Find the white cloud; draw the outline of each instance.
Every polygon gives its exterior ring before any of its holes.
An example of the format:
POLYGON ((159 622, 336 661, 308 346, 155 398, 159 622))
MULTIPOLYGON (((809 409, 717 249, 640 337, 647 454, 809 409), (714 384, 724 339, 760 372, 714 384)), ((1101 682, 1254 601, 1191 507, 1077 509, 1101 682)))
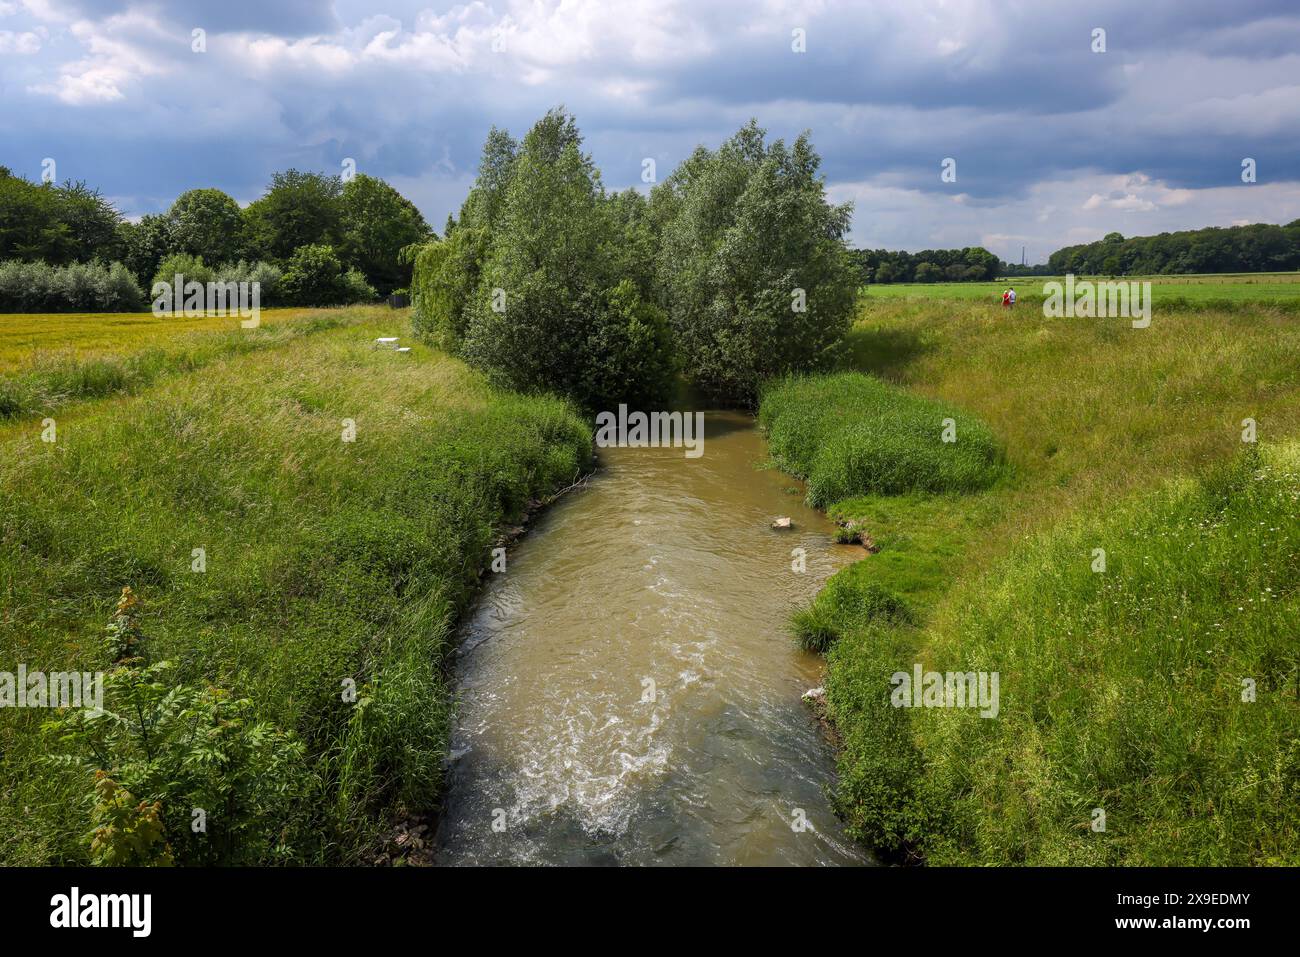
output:
POLYGON ((36 33, 29 31, 19 33, 17 32, 0 30, 0 54, 29 55, 37 53, 41 48, 41 38, 36 33))
POLYGON ((76 106, 124 100, 127 91, 137 80, 167 72, 162 60, 139 41, 169 37, 163 28, 151 17, 133 10, 101 22, 77 19, 67 29, 86 51, 86 57, 60 64, 57 77, 49 81, 30 84, 29 92, 53 96, 65 103, 76 106))

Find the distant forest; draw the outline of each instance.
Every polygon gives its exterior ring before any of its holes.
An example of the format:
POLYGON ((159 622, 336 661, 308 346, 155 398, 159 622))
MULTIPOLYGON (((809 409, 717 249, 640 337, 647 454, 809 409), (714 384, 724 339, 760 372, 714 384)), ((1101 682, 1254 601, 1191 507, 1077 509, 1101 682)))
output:
POLYGON ((1064 275, 1125 275, 1287 271, 1300 269, 1300 219, 1286 225, 1256 224, 1162 233, 1155 236, 1126 238, 1114 231, 1097 242, 1064 247, 1051 254, 1046 264, 1027 266, 1003 262, 982 246, 948 250, 926 250, 916 253, 882 250, 855 250, 854 257, 863 283, 943 282, 992 280, 1002 276, 1064 275))
POLYGON ((1066 247, 1053 253, 1047 263, 1053 275, 1065 273, 1115 275, 1175 273, 1260 272, 1300 270, 1300 222, 1299 218, 1284 226, 1258 224, 1230 227, 1214 227, 1126 239, 1116 231, 1093 243, 1066 247))

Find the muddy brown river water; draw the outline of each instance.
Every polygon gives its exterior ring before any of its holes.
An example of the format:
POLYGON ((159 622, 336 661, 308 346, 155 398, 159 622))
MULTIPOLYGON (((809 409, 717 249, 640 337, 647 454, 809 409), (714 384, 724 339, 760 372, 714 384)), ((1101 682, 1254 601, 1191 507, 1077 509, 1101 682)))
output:
POLYGON ((507 571, 491 576, 463 631, 456 667, 460 699, 448 793, 438 833, 438 859, 446 864, 529 864, 828 865, 871 863, 865 853, 845 838, 825 795, 834 770, 831 748, 800 694, 822 681, 823 662, 793 646, 786 625, 789 610, 809 600, 834 570, 862 556, 859 548, 832 545, 833 524, 788 490, 796 483, 778 470, 758 470, 767 452, 750 416, 717 411, 706 415, 704 455, 688 460, 681 449, 604 449, 590 486, 570 493, 545 512, 508 556, 507 571), (791 516, 794 529, 776 532, 769 525, 777 515, 791 516), (792 549, 805 549, 806 573, 792 570, 792 549))

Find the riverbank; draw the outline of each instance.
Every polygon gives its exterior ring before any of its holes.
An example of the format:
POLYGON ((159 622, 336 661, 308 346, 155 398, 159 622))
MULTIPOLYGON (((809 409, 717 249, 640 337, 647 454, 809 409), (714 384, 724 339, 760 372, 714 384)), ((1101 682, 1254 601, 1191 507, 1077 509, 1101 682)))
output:
POLYGON ((518 524, 528 505, 573 482, 591 464, 590 428, 568 402, 502 393, 458 361, 419 345, 404 355, 371 347, 378 335, 410 335, 401 314, 362 311, 360 319, 248 353, 217 354, 193 372, 160 376, 138 394, 81 402, 49 428, 23 417, 4 428, 0 570, 6 597, 0 669, 108 671, 107 710, 121 719, 42 730, 52 711, 6 708, 0 716, 0 860, 7 864, 87 863, 107 853, 139 853, 124 863, 146 863, 168 854, 178 863, 344 863, 365 859, 396 818, 436 805, 443 773, 452 697, 444 666, 453 631, 503 530, 518 524), (163 837, 132 847, 125 836, 148 826, 148 809, 95 782, 99 769, 120 789, 157 796, 163 837), (117 608, 124 585, 139 603, 117 608), (98 826, 101 839, 94 852, 88 834, 98 826))
POLYGON ((1294 648, 1300 545, 1294 507, 1297 478, 1289 438, 1300 432, 1300 330, 1287 313, 1264 305, 1228 312, 1158 310, 1148 331, 1101 320, 1067 322, 952 303, 868 302, 850 340, 857 366, 894 384, 962 409, 984 421, 1006 453, 1009 476, 986 489, 962 494, 883 494, 867 486, 828 504, 830 516, 864 530, 880 551, 837 575, 795 626, 830 646, 827 707, 842 737, 836 803, 855 836, 893 859, 940 863, 1215 864, 1295 863, 1300 850, 1296 803, 1298 721, 1294 648), (977 709, 892 706, 896 672, 1000 673, 999 717, 981 718, 977 709), (1241 441, 1246 417, 1260 425, 1255 446, 1241 441), (901 607, 910 610, 905 620, 872 614, 901 607), (1246 677, 1256 697, 1242 700, 1246 677))

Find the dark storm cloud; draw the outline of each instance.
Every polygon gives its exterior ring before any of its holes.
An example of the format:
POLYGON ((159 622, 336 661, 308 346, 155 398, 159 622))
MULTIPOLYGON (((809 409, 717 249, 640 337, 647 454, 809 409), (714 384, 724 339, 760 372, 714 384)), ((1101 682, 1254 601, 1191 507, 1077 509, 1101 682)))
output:
POLYGON ((1125 232, 1226 218, 1291 218, 1300 172, 1300 16, 1293 2, 1100 2, 1087 5, 969 0, 945 3, 691 4, 670 2, 475 3, 426 9, 414 0, 394 0, 380 13, 354 0, 327 3, 29 3, 0 0, 0 162, 31 173, 45 156, 58 156, 61 172, 97 183, 134 214, 160 208, 187 186, 217 185, 244 201, 256 197, 273 171, 291 166, 335 171, 350 156, 365 170, 398 181, 438 225, 471 181, 483 139, 492 124, 520 134, 546 109, 562 102, 575 113, 609 187, 639 186, 642 159, 655 158, 661 179, 700 142, 714 147, 752 115, 775 136, 788 138, 810 128, 831 186, 859 202, 854 234, 874 235, 888 223, 890 243, 916 248, 953 232, 1019 236, 1027 216, 1044 217, 1043 234, 1105 229, 1104 217, 1124 217, 1125 232), (1257 160, 1262 189, 1235 192, 1243 156, 1257 160), (207 53, 189 49, 194 25, 208 31, 207 53), (940 182, 940 161, 957 160, 957 182, 940 182), (1105 29, 1106 53, 1093 53, 1093 30, 1105 29), (806 53, 790 49, 795 29, 804 31, 806 53), (893 209, 911 204, 917 215, 894 222, 893 209))

